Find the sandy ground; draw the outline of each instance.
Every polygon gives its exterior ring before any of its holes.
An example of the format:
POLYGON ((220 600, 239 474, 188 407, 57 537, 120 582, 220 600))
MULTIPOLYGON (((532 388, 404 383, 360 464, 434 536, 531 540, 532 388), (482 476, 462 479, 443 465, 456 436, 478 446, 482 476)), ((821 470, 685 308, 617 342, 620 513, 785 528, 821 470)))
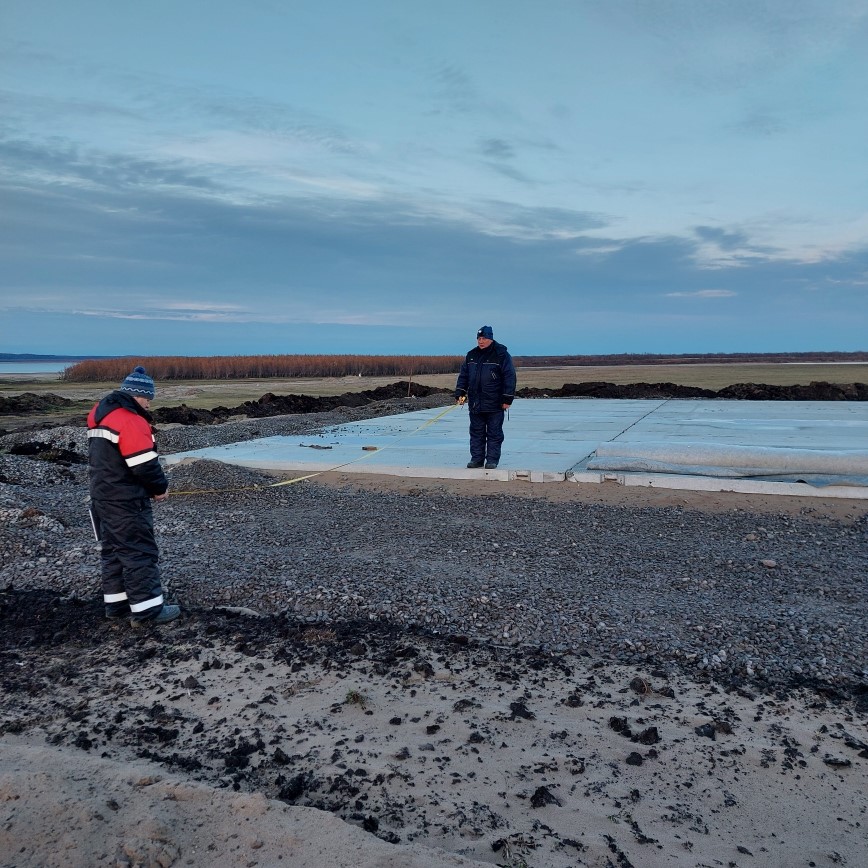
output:
POLYGON ((805 688, 770 694, 580 659, 548 658, 510 649, 474 648, 455 639, 311 627, 287 632, 245 613, 214 612, 152 634, 86 623, 95 612, 76 611, 79 627, 68 624, 55 600, 50 619, 13 653, 5 684, 15 706, 4 703, 0 764, 0 864, 8 866, 177 865, 430 866, 493 864, 512 866, 811 866, 868 864, 868 752, 865 707, 805 688), (82 655, 76 629, 106 632, 106 639, 82 655), (306 793, 317 793, 321 809, 293 806, 306 793), (57 627, 51 646, 37 647, 57 627), (341 804, 346 822, 332 813, 341 804))

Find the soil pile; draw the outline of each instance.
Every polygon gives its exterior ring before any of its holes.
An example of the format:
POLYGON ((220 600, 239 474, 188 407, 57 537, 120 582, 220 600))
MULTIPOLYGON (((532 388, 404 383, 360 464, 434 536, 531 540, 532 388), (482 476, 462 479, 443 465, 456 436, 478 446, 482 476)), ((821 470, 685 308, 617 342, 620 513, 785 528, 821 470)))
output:
POLYGON ((812 382, 808 385, 778 386, 774 385, 746 383, 734 384, 717 391, 671 383, 640 383, 620 385, 606 382, 586 382, 577 384, 565 384, 559 389, 524 388, 517 391, 517 396, 524 398, 552 398, 575 397, 618 399, 649 399, 688 398, 748 400, 803 401, 868 401, 868 383, 835 384, 824 382, 812 382))
POLYGON ((55 411, 76 406, 76 402, 51 393, 40 395, 33 393, 24 393, 18 396, 8 397, 0 397, 0 415, 22 415, 55 411))
POLYGON ((359 392, 349 392, 336 396, 317 397, 305 395, 278 395, 268 392, 255 401, 249 401, 232 408, 218 406, 210 410, 194 409, 186 406, 158 408, 153 414, 158 423, 177 423, 190 425, 219 423, 233 416, 244 416, 248 418, 264 418, 282 415, 327 412, 340 407, 360 407, 386 400, 427 397, 437 394, 449 394, 451 390, 432 387, 402 381, 389 385, 359 392))

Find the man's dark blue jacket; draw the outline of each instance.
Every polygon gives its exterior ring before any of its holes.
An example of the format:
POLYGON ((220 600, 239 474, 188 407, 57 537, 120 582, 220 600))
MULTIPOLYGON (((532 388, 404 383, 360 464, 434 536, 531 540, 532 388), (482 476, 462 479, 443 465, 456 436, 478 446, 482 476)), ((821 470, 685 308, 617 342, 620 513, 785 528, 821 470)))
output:
POLYGON ((456 399, 465 396, 471 412, 492 412, 502 410, 504 404, 511 405, 515 396, 516 382, 516 374, 512 359, 505 345, 493 341, 486 349, 476 347, 469 351, 461 366, 456 386, 455 395, 456 399))

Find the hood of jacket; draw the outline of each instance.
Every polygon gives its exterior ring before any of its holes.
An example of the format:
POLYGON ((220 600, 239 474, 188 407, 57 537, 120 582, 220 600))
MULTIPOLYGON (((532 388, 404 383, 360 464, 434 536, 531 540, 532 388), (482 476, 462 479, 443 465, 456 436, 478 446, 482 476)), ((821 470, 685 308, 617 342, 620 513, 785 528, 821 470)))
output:
POLYGON ((119 391, 114 391, 101 400, 96 408, 95 415, 95 421, 98 425, 108 415, 115 410, 122 408, 133 412, 142 417, 150 424, 153 424, 153 417, 151 413, 136 402, 132 395, 119 391))

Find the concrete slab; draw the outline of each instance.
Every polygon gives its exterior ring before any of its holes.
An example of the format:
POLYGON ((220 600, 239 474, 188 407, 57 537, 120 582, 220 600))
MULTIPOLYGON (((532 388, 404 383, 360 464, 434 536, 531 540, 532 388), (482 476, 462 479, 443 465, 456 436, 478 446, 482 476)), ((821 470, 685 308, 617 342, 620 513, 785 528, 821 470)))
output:
POLYGON ((335 426, 316 436, 274 437, 166 456, 169 464, 192 458, 206 458, 254 468, 316 474, 334 470, 434 478, 522 479, 531 482, 613 482, 625 485, 868 498, 868 487, 856 484, 815 486, 803 483, 708 477, 694 474, 603 471, 588 469, 601 445, 630 444, 633 458, 643 445, 671 444, 690 456, 695 445, 724 446, 793 451, 793 458, 808 451, 843 454, 856 467, 868 462, 868 404, 861 402, 761 402, 686 400, 537 399, 516 401, 505 424, 506 440, 499 469, 488 471, 465 468, 469 456, 467 409, 453 406, 335 426))

